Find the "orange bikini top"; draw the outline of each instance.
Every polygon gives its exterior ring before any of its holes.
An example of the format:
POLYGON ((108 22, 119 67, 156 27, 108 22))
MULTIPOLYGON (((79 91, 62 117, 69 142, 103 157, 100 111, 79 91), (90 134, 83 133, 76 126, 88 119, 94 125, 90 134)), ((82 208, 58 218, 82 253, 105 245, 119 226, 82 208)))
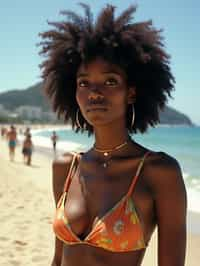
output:
POLYGON ((73 177, 78 167, 75 167, 76 157, 77 159, 77 153, 73 158, 69 172, 65 182, 64 191, 58 203, 54 222, 53 223, 53 228, 56 235, 63 242, 68 245, 81 244, 85 244, 105 249, 109 251, 116 252, 132 251, 142 249, 146 247, 143 234, 142 226, 137 214, 133 201, 131 196, 140 172, 144 162, 149 152, 147 152, 141 160, 137 169, 136 174, 133 179, 130 185, 128 192, 95 224, 91 231, 83 240, 78 237, 73 231, 68 221, 65 206, 68 191, 73 177))

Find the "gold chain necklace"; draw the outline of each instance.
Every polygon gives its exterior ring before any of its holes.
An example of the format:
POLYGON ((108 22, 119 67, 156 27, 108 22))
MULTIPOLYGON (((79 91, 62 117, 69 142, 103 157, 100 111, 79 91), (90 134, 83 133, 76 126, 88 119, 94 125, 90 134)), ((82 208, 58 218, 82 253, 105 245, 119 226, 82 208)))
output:
MULTIPOLYGON (((111 149, 100 149, 95 147, 95 143, 93 147, 96 152, 103 153, 104 157, 106 157, 107 158, 109 154, 110 153, 114 151, 118 150, 122 148, 128 144, 128 140, 125 141, 125 142, 119 145, 118 145, 115 147, 111 149)), ((103 162, 102 166, 105 168, 107 168, 108 164, 109 161, 110 163, 111 159, 107 159, 109 160, 103 162)))

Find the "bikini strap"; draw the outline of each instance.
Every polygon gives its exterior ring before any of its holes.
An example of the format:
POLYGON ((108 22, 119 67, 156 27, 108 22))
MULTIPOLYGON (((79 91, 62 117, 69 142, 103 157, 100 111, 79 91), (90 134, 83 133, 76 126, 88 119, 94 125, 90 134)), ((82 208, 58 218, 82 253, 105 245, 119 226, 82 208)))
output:
POLYGON ((70 185, 72 178, 73 174, 74 174, 77 167, 77 157, 79 157, 79 154, 78 153, 74 153, 73 155, 72 162, 71 162, 69 170, 67 174, 66 180, 64 186, 63 192, 69 191, 68 190, 68 189, 70 185))
POLYGON ((140 162, 137 168, 136 173, 129 188, 129 190, 127 194, 129 196, 132 194, 133 190, 139 176, 145 160, 147 156, 151 153, 151 151, 147 151, 149 152, 146 152, 140 161, 140 162))

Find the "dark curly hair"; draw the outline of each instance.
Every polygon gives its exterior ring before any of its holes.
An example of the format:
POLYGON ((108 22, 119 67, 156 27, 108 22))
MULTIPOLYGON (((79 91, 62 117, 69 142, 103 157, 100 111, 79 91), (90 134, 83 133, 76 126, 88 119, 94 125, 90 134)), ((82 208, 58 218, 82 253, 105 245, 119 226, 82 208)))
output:
MULTIPOLYGON (((136 116, 133 127, 131 129, 131 121, 132 113, 131 108, 127 108, 127 127, 130 133, 139 131, 142 133, 146 131, 149 125, 154 127, 159 121, 159 109, 163 109, 174 86, 174 79, 169 66, 169 55, 165 53, 164 48, 163 40, 160 34, 161 30, 157 30, 152 26, 152 22, 148 21, 137 23, 132 22, 133 15, 136 10, 136 6, 132 5, 119 16, 115 19, 115 7, 111 5, 106 5, 97 18, 95 23, 89 6, 83 3, 79 3, 84 10, 85 16, 83 17, 71 11, 62 11, 61 14, 67 17, 67 20, 60 22, 48 22, 49 25, 53 26, 53 29, 39 34, 43 40, 39 43, 42 47, 40 54, 46 56, 46 60, 41 64, 42 72, 42 77, 44 80, 44 90, 51 101, 53 106, 53 110, 57 113, 58 117, 62 116, 66 122, 70 122, 75 132, 80 130, 76 122, 76 113, 79 107, 76 101, 76 77, 77 71, 81 63, 87 63, 99 56, 110 63, 118 65, 126 72, 128 85, 136 87, 136 102, 134 103, 136 116)), ((89 134, 93 133, 93 129, 80 113, 79 120, 81 125, 86 124, 86 129, 89 134)))

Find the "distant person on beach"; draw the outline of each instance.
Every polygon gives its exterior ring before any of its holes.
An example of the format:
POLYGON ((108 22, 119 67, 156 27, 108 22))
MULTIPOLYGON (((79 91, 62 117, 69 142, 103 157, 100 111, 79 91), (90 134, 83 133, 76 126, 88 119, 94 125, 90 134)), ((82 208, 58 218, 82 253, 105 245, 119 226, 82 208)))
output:
POLYGON ((30 134, 30 129, 31 128, 27 127, 24 132, 24 136, 26 136, 30 134))
POLYGON ((54 109, 59 116, 63 116, 66 122, 71 122, 74 132, 84 132, 94 135, 94 144, 83 153, 69 153, 53 162, 53 188, 56 207, 56 212, 53 226, 56 237, 55 250, 52 266, 98 266, 103 265, 116 266, 140 266, 152 235, 157 226, 158 232, 158 266, 183 266, 185 258, 186 238, 186 193, 181 170, 178 161, 163 151, 155 151, 143 146, 134 139, 134 133, 145 133, 150 126, 155 126, 159 121, 159 110, 165 106, 174 86, 174 79, 170 68, 169 57, 164 48, 161 32, 152 26, 152 21, 134 22, 136 7, 131 6, 118 16, 115 15, 115 6, 109 5, 103 8, 95 21, 88 5, 81 3, 85 13, 84 17, 70 11, 63 11, 66 20, 48 23, 54 28, 41 34, 43 40, 41 53, 45 55, 45 60, 42 65, 45 92, 52 101, 54 109))
POLYGON ((53 149, 55 153, 56 151, 56 146, 58 138, 58 136, 54 130, 52 133, 52 134, 51 138, 53 146, 53 149))
POLYGON ((1 127, 1 138, 4 139, 7 133, 7 129, 5 127, 1 127))
POLYGON ((22 151, 24 158, 24 163, 28 165, 31 165, 31 161, 33 148, 33 143, 31 138, 31 134, 27 134, 23 143, 22 151))
POLYGON ((23 129, 21 128, 19 128, 19 134, 22 135, 23 135, 23 129))
POLYGON ((15 128, 12 124, 10 127, 10 129, 7 133, 7 138, 8 142, 9 152, 10 161, 14 161, 15 153, 15 151, 17 143, 17 133, 15 128))

